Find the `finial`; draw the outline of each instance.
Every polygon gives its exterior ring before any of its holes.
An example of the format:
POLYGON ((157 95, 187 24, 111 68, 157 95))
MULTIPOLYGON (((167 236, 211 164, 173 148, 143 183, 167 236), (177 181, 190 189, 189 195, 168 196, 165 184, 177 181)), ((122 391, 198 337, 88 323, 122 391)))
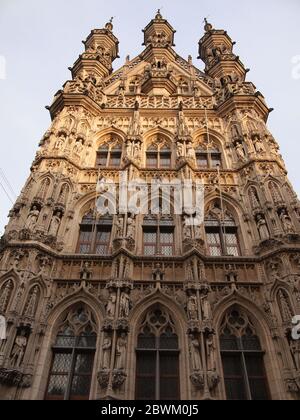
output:
POLYGON ((113 21, 114 17, 111 17, 111 18, 107 24, 106 23, 105 28, 111 31, 113 30, 113 21))
POLYGON ((208 19, 206 16, 204 19, 205 26, 204 28, 206 32, 208 32, 212 30, 213 28, 212 23, 211 25, 208 21, 208 19))
POLYGON ((155 17, 155 19, 159 19, 158 20, 162 19, 161 10, 162 9, 158 9, 157 13, 155 17))

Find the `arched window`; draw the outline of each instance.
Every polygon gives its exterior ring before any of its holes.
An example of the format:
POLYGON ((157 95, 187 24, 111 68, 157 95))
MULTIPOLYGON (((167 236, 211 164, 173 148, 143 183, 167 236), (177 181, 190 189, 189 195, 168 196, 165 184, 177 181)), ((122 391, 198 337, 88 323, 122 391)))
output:
POLYGON ((158 307, 148 312, 141 326, 137 342, 136 356, 137 360, 136 365, 136 400, 180 400, 179 363, 179 354, 178 339, 173 321, 170 315, 160 307, 158 307))
POLYGON ((252 322, 248 316, 237 308, 232 308, 226 315, 223 321, 220 334, 220 343, 224 377, 226 392, 228 400, 269 400, 269 395, 268 386, 264 363, 264 353, 252 322))
POLYGON ((208 215, 205 221, 205 227, 207 244, 210 255, 215 257, 224 255, 231 256, 240 256, 240 249, 238 237, 238 229, 235 222, 234 218, 224 208, 223 212, 220 205, 215 204, 213 209, 208 215))
POLYGON ((97 155, 97 166, 102 167, 109 167, 116 168, 120 167, 121 163, 122 155, 122 144, 119 142, 115 143, 102 145, 98 150, 97 155))
POLYGON ((146 154, 146 168, 163 169, 169 169, 171 166, 171 157, 172 155, 171 148, 167 145, 152 144, 152 145, 148 147, 146 154))
POLYGON ((109 216, 96 219, 94 214, 91 210, 83 219, 80 225, 79 240, 78 239, 77 252, 80 254, 89 254, 106 255, 109 253, 109 249, 111 237, 112 227, 112 218, 109 216))
POLYGON ((170 256, 174 255, 174 232, 175 228, 173 218, 164 216, 151 216, 144 218, 143 235, 143 254, 147 256, 153 256, 157 255, 166 256, 170 256))
POLYGON ((80 306, 68 312, 60 326, 55 343, 52 349, 53 357, 45 399, 50 400, 88 400, 89 396, 94 363, 94 359, 97 337, 96 333, 97 329, 93 315, 90 310, 82 306, 80 306))
POLYGON ((196 155, 197 165, 199 169, 205 168, 214 169, 218 167, 222 168, 222 155, 217 145, 213 141, 208 142, 206 134, 198 141, 198 145, 195 149, 196 155))

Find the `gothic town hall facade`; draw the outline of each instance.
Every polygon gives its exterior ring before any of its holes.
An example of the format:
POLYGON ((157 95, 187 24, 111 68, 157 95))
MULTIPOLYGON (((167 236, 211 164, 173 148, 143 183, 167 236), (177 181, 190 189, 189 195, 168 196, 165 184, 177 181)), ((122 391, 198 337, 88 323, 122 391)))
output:
POLYGON ((292 339, 292 318, 300 312, 300 205, 291 184, 277 143, 266 125, 270 111, 263 96, 246 77, 248 71, 234 51, 234 43, 226 31, 214 29, 208 21, 199 44, 199 57, 205 64, 204 71, 197 70, 191 57, 181 58, 174 50, 174 29, 159 12, 144 30, 144 51, 134 59, 128 57, 120 70, 112 71, 112 63, 118 56, 119 44, 110 21, 103 29, 93 30, 84 43, 84 50, 71 69, 72 77, 55 96, 49 110, 53 122, 41 141, 27 181, 12 210, 0 247, 0 312, 7 325, 6 339, 0 340, 0 399, 93 400, 261 400, 298 400, 300 396, 300 342, 292 339), (97 211, 97 200, 113 181, 118 192, 122 189, 120 172, 127 175, 125 183, 138 178, 147 186, 154 180, 187 179, 204 185, 204 220, 200 225, 192 224, 193 214, 177 214, 171 201, 169 215, 158 211, 138 215, 128 211, 103 214, 97 211))

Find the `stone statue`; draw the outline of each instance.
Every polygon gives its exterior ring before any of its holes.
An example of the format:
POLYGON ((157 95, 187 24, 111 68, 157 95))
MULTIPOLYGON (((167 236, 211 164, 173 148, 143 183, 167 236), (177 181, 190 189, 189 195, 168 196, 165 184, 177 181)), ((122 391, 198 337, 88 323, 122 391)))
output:
POLYGON ((270 236, 266 221, 265 220, 262 215, 258 215, 257 220, 257 226, 261 240, 266 240, 270 238, 270 236))
POLYGON ((211 305, 209 301, 209 293, 207 292, 200 298, 202 310, 202 320, 205 321, 210 321, 212 318, 212 314, 211 305))
POLYGON ((49 230, 49 235, 55 237, 56 237, 57 234, 60 226, 62 213, 61 212, 57 212, 59 213, 53 215, 50 225, 49 230))
POLYGON ((30 297, 25 313, 26 316, 31 317, 33 318, 35 315, 38 303, 39 286, 35 286, 30 297))
POLYGON ((35 229, 37 224, 40 213, 40 212, 36 206, 34 206, 32 210, 30 212, 27 219, 25 227, 29 230, 29 231, 34 232, 35 229))
POLYGON ((139 112, 137 109, 134 113, 134 116, 132 122, 131 133, 129 133, 133 136, 139 136, 141 134, 140 125, 140 117, 139 112))
POLYGON ((191 223, 190 225, 191 218, 189 216, 185 216, 184 218, 183 233, 183 239, 190 239, 192 238, 191 223))
POLYGON ((197 338, 192 334, 190 336, 190 352, 192 364, 192 367, 194 371, 201 371, 202 369, 202 364, 200 352, 200 344, 197 338))
POLYGON ((253 141, 254 146, 256 151, 258 154, 261 153, 265 153, 265 148, 263 143, 259 136, 256 136, 254 140, 253 141))
POLYGON ((184 147, 183 143, 179 142, 177 142, 177 153, 178 157, 184 157, 184 147))
POLYGON ((189 133, 188 128, 186 124, 184 115, 183 111, 179 111, 178 120, 178 136, 180 137, 184 137, 188 135, 189 135, 189 133))
POLYGON ((124 292, 121 293, 120 302, 120 315, 119 313, 120 318, 126 318, 129 316, 130 308, 130 298, 128 293, 124 291, 124 292))
POLYGON ((126 144, 126 155, 128 158, 132 157, 133 151, 133 146, 131 141, 129 139, 126 144))
POLYGON ((139 159, 140 157, 140 152, 141 150, 140 145, 139 143, 135 143, 133 147, 133 155, 134 159, 139 159))
POLYGON ((282 223, 284 231, 287 233, 294 233, 294 228, 292 222, 290 218, 286 212, 287 211, 283 210, 280 216, 280 219, 282 223))
POLYGON ((11 366, 15 368, 20 368, 25 352, 27 344, 27 340, 25 330, 22 330, 20 334, 16 337, 14 345, 11 354, 10 358, 11 366))
POLYGON ((241 143, 237 143, 235 149, 236 149, 236 153, 239 160, 244 161, 246 161, 246 155, 243 145, 241 143))
POLYGON ((115 315, 116 310, 116 306, 117 296, 115 292, 111 292, 110 295, 109 300, 107 306, 107 317, 111 319, 113 319, 115 315))
POLYGON ((119 337, 117 341, 116 356, 116 362, 115 369, 118 370, 123 370, 125 369, 126 359, 126 352, 127 342, 127 338, 125 333, 122 333, 120 337, 119 337))
POLYGON ((208 371, 212 371, 216 370, 216 364, 214 355, 215 351, 214 342, 214 338, 213 334, 211 334, 207 337, 206 341, 206 345, 207 361, 207 367, 208 371))
POLYGON ((6 340, 6 320, 4 316, 5 315, 0 314, 0 342, 4 340, 6 340))
POLYGON ((193 295, 189 297, 187 305, 188 318, 193 321, 198 320, 198 308, 197 299, 195 295, 193 295))
POLYGON ((77 140, 75 144, 73 149, 73 153, 76 155, 80 155, 83 149, 83 147, 82 140, 78 139, 80 140, 77 140))
POLYGON ((117 223, 117 230, 116 235, 118 238, 122 238, 124 233, 124 222, 123 217, 119 217, 117 223))
POLYGON ((127 224, 127 238, 129 238, 134 239, 135 235, 135 221, 132 217, 128 217, 127 224))
POLYGON ((188 158, 194 160, 195 162, 196 158, 196 153, 194 148, 192 144, 193 143, 188 143, 187 148, 187 156, 188 158))
POLYGON ((13 289, 14 289, 14 284, 12 280, 9 280, 6 284, 4 288, 1 289, 0 298, 0 311, 4 312, 7 310, 8 304, 9 304, 13 289))
POLYGON ((90 269, 90 265, 89 262, 85 262, 83 267, 80 272, 80 276, 81 280, 89 280, 91 277, 92 273, 90 269))
POLYGON ((112 341, 111 337, 107 334, 104 339, 103 346, 102 344, 103 355, 103 359, 102 368, 105 370, 109 370, 110 368, 110 359, 111 353, 112 341))
POLYGON ((55 144, 54 149, 58 150, 62 150, 64 146, 66 138, 64 134, 61 134, 57 140, 55 144))
POLYGON ((165 273, 160 263, 157 263, 155 266, 155 268, 152 273, 153 275, 153 280, 156 282, 160 282, 164 280, 164 275, 165 273))

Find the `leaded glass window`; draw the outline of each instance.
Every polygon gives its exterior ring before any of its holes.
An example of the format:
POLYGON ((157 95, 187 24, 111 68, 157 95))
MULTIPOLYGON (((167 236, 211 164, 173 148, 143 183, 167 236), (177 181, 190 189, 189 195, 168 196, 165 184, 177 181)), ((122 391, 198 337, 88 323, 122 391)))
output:
POLYGON ((120 143, 116 143, 112 142, 114 143, 102 145, 98 150, 97 154, 97 158, 96 165, 100 167, 109 167, 116 168, 120 167, 122 158, 122 144, 120 143))
POLYGON ((237 308, 232 308, 226 315, 223 321, 220 337, 221 354, 222 358, 225 387, 228 400, 269 400, 269 395, 268 386, 264 363, 264 353, 261 346, 260 340, 256 333, 255 328, 249 316, 241 311, 237 308))
POLYGON ((205 220, 206 237, 208 249, 210 255, 216 257, 224 255, 236 257, 240 255, 240 247, 238 237, 238 229, 233 218, 226 210, 227 209, 222 209, 216 205, 213 211, 208 214, 205 220))
POLYGON ((153 144, 148 147, 146 154, 146 167, 148 168, 159 169, 168 169, 171 167, 171 163, 172 153, 170 147, 166 145, 154 144, 153 144))
POLYGON ((160 217, 155 218, 157 219, 152 219, 150 223, 145 222, 143 230, 143 247, 144 255, 151 256, 157 255, 170 256, 174 255, 174 229, 173 220, 170 219, 170 222, 165 222, 161 221, 160 217))
POLYGON ((180 400, 179 366, 179 354, 178 337, 176 333, 174 323, 170 315, 160 307, 158 306, 147 314, 141 326, 137 342, 137 347, 136 352, 137 356, 136 373, 136 400, 180 400))
POLYGON ((45 400, 88 400, 89 396, 94 363, 94 359, 97 337, 95 331, 97 330, 94 318, 91 312, 86 308, 80 306, 68 312, 61 325, 52 349, 52 363, 45 400))
POLYGON ((92 211, 84 217, 80 226, 79 239, 78 238, 77 252, 80 254, 88 254, 107 255, 109 252, 112 228, 112 217, 103 217, 99 219, 96 219, 92 211))

